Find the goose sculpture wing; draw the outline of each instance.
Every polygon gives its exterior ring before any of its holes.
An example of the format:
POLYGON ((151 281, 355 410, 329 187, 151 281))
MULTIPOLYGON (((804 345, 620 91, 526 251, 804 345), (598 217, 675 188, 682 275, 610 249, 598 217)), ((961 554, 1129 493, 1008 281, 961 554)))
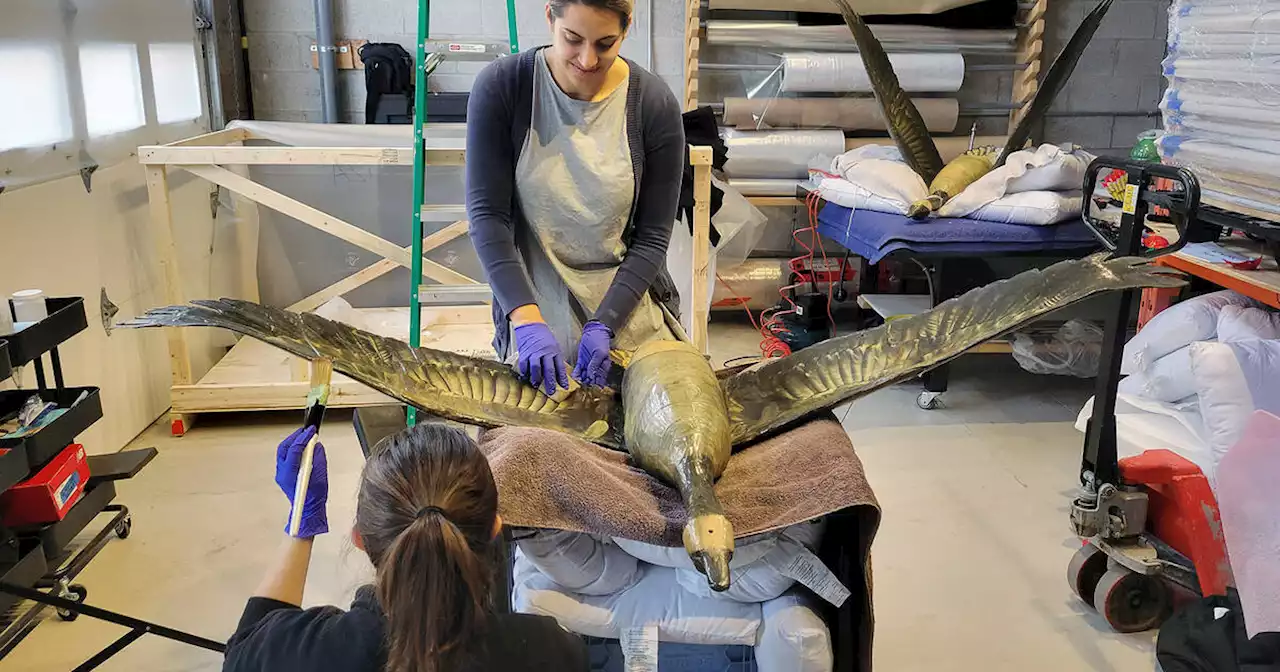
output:
POLYGON ((128 328, 205 326, 225 328, 254 338, 308 360, 323 358, 332 360, 334 369, 395 399, 449 419, 486 427, 514 425, 552 429, 614 448, 621 447, 622 413, 615 396, 592 389, 580 388, 560 401, 521 380, 506 366, 495 362, 427 348, 412 348, 403 341, 374 334, 309 313, 298 313, 239 300, 198 300, 189 305, 158 308, 116 326, 128 328))
POLYGON ((831 339, 783 358, 767 360, 722 381, 734 444, 744 443, 821 411, 897 382, 913 378, 960 355, 974 346, 1030 323, 1054 311, 1103 292, 1149 287, 1176 287, 1184 284, 1180 277, 1137 257, 1105 258, 1105 253, 1078 260, 1060 262, 1042 270, 1033 270, 979 288, 945 302, 927 312, 890 321, 878 327, 831 339))
POLYGON ((847 0, 832 0, 838 7, 855 41, 878 104, 891 136, 907 164, 920 176, 928 187, 929 196, 911 204, 907 214, 916 220, 926 217, 988 172, 1002 165, 1010 154, 1021 149, 1067 82, 1114 0, 1101 0, 1077 28, 1065 47, 1051 65, 1030 104, 1010 132, 1003 151, 992 147, 973 148, 945 165, 923 119, 907 94, 901 87, 888 56, 879 41, 847 0))

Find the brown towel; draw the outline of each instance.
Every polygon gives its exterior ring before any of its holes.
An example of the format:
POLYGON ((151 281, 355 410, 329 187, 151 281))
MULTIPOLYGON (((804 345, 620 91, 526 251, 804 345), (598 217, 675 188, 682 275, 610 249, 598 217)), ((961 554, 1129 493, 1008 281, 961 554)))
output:
MULTIPOLYGON (((479 445, 489 459, 500 493, 500 511, 505 523, 517 527, 546 528, 584 532, 672 547, 681 545, 681 530, 687 519, 677 490, 629 464, 627 455, 558 432, 524 427, 506 427, 483 432, 479 445)), ((771 531, 851 507, 879 507, 845 430, 835 421, 827 419, 813 421, 740 450, 732 456, 715 489, 738 537, 771 531)))
MULTIPOLYGON (((762 533, 840 511, 843 515, 830 523, 819 555, 854 594, 839 610, 824 610, 833 635, 835 669, 870 672, 874 622, 871 595, 869 552, 880 519, 879 507, 845 430, 833 419, 818 419, 742 449, 732 456, 715 489, 738 537, 762 533)), ((686 513, 676 490, 629 464, 627 455, 554 431, 520 427, 506 427, 482 432, 479 444, 489 460, 500 492, 500 514, 508 526, 578 531, 672 547, 679 546, 686 513)))

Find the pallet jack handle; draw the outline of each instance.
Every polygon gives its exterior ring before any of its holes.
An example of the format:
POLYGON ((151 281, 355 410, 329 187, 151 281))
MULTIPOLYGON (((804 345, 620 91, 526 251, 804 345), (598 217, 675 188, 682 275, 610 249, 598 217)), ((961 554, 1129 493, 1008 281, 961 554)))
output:
MULTIPOLYGON (((1195 232, 1200 201, 1200 185, 1194 174, 1187 169, 1126 159, 1099 157, 1088 166, 1084 182, 1082 219, 1098 239, 1116 256, 1139 256, 1153 258, 1173 253, 1181 249, 1195 232), (1092 197, 1100 175, 1109 174, 1114 170, 1125 171, 1126 185, 1119 228, 1091 216, 1092 197), (1170 221, 1177 231, 1176 238, 1163 247, 1147 249, 1143 244, 1147 215, 1153 205, 1168 209, 1170 221), (1156 177, 1171 182, 1157 190, 1156 177)), ((1119 474, 1115 418, 1116 388, 1120 378, 1120 364, 1130 318, 1139 290, 1120 292, 1110 298, 1113 307, 1107 314, 1091 418, 1088 423, 1080 473, 1081 485, 1086 491, 1096 493, 1104 484, 1119 485, 1119 474)))

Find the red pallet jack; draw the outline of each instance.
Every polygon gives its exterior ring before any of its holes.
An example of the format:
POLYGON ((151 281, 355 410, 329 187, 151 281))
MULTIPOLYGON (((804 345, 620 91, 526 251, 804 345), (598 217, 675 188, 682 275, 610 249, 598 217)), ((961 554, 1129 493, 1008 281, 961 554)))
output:
MULTIPOLYGON (((1110 298, 1114 308, 1108 312, 1092 414, 1088 423, 1080 477, 1081 487, 1070 507, 1071 528, 1084 542, 1067 567, 1070 588, 1119 632, 1138 632, 1158 627, 1170 614, 1179 595, 1223 595, 1232 579, 1216 501, 1204 475, 1196 465, 1168 450, 1152 450, 1118 461, 1115 410, 1121 355, 1138 291, 1129 291, 1110 298)), ((1200 196, 1199 182, 1189 170, 1118 159, 1099 158, 1090 165, 1085 182, 1085 223, 1114 255, 1155 257, 1170 254, 1199 237, 1197 214, 1200 196), (1118 223, 1094 215, 1089 208, 1098 178, 1117 169, 1127 172, 1125 194, 1118 223), (1149 209, 1157 207, 1167 210, 1170 223, 1159 231, 1162 247, 1145 247, 1143 241, 1149 209)))

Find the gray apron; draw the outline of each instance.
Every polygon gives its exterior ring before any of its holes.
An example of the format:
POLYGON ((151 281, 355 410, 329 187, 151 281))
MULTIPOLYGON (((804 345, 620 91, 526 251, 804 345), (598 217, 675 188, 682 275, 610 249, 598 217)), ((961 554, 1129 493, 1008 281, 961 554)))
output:
MULTIPOLYGON (((570 366, 575 362, 582 328, 602 302, 627 251, 622 235, 634 208, 635 178, 627 132, 627 82, 600 101, 575 101, 558 88, 550 73, 541 50, 535 57, 531 126, 515 170, 517 197, 531 234, 517 235, 516 242, 532 281, 539 308, 570 366)), ((647 291, 625 325, 615 333, 612 348, 630 352, 651 339, 676 339, 660 307, 647 291)), ((513 336, 507 362, 514 363, 517 358, 513 336)))

